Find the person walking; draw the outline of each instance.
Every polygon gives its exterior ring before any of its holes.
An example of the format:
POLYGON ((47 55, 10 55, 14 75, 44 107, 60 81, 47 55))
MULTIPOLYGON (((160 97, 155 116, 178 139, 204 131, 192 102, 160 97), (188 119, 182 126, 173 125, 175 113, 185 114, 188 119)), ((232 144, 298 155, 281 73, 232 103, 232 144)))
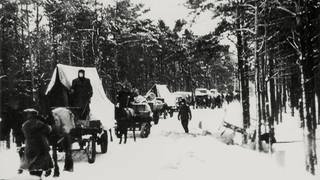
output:
POLYGON ((24 111, 26 114, 26 120, 22 126, 22 130, 25 137, 25 145, 24 151, 22 157, 21 170, 24 169, 29 171, 30 175, 37 176, 41 178, 42 173, 46 171, 46 176, 50 175, 53 164, 51 157, 49 153, 50 149, 48 140, 48 136, 52 129, 51 126, 44 123, 39 119, 37 110, 32 109, 28 109, 24 111))
POLYGON ((192 119, 192 116, 190 108, 187 104, 185 99, 183 99, 182 98, 181 103, 179 110, 178 116, 178 120, 181 121, 182 126, 185 132, 185 133, 189 133, 188 124, 191 119, 192 119))

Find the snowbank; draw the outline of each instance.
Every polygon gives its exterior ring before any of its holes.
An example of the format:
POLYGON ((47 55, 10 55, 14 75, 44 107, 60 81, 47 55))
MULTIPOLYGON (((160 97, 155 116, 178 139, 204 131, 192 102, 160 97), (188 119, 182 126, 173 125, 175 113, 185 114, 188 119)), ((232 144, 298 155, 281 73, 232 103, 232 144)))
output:
MULTIPOLYGON (((161 119, 158 125, 152 127, 150 137, 145 139, 138 138, 136 143, 129 137, 127 144, 118 145, 118 139, 111 143, 107 155, 98 154, 95 164, 88 164, 85 160, 75 161, 75 168, 73 173, 61 171, 61 177, 57 178, 48 177, 43 179, 56 180, 82 180, 89 179, 93 180, 108 179, 126 180, 130 179, 149 180, 180 180, 211 179, 228 180, 242 179, 251 180, 264 180, 277 179, 286 180, 301 179, 306 180, 317 179, 305 173, 303 168, 281 167, 277 164, 273 157, 269 155, 256 152, 237 146, 229 146, 217 140, 214 136, 209 133, 203 133, 204 129, 208 130, 218 130, 221 122, 221 118, 236 117, 236 114, 225 114, 223 110, 192 110, 193 114, 193 119, 190 123, 190 134, 185 134, 182 127, 175 114, 173 118, 165 119, 161 119), (199 128, 200 121, 202 123, 203 129, 199 128)), ((28 174, 16 175, 16 169, 19 163, 17 155, 14 150, 0 152, 0 161, 9 163, 0 163, 0 179, 6 178, 17 179, 29 179, 28 174)), ((60 161, 61 170, 63 167, 60 161)))
MULTIPOLYGON (((299 117, 293 117, 288 113, 283 114, 283 122, 275 126, 276 139, 278 143, 274 144, 273 147, 275 152, 272 157, 279 165, 293 169, 304 170, 305 168, 305 155, 303 143, 302 141, 303 135, 302 129, 300 127, 300 122, 299 117)), ((203 131, 208 131, 219 139, 223 142, 227 144, 236 144, 241 145, 242 137, 240 133, 234 133, 232 130, 223 128, 222 125, 222 121, 225 121, 237 126, 242 127, 242 110, 241 106, 239 102, 236 101, 228 105, 224 104, 223 108, 219 109, 215 109, 210 111, 202 112, 198 110, 193 112, 204 118, 198 118, 200 119, 203 131)), ((254 105, 254 99, 251 99, 251 112, 253 112, 255 108, 254 105)), ((320 130, 318 128, 317 134, 319 140, 320 137, 320 130)), ((317 170, 320 174, 320 168, 318 164, 317 170)), ((317 154, 320 155, 320 148, 318 148, 317 154)), ((320 141, 317 141, 318 145, 317 147, 320 147, 320 141)), ((297 112, 295 116, 298 116, 297 112)), ((255 118, 254 116, 251 118, 255 118)))

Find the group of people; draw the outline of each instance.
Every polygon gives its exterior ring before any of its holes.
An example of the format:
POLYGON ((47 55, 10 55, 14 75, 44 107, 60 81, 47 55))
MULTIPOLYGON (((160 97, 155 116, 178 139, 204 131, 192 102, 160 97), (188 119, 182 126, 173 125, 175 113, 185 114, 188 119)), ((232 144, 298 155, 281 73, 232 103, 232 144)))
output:
MULTIPOLYGON (((50 151, 49 134, 55 131, 54 123, 52 124, 48 123, 45 119, 40 116, 39 112, 32 108, 30 108, 23 111, 21 117, 25 117, 23 121, 20 123, 21 135, 23 138, 25 145, 24 147, 18 147, 18 150, 21 161, 20 169, 17 172, 22 174, 23 170, 28 170, 30 174, 41 177, 44 172, 45 176, 49 176, 53 167, 50 151)), ((71 100, 71 106, 77 107, 78 114, 80 119, 86 119, 90 111, 89 106, 90 100, 93 94, 92 87, 89 79, 85 78, 85 70, 79 70, 78 74, 78 78, 74 79, 70 90, 71 100)), ((185 99, 181 99, 181 104, 179 108, 178 118, 181 122, 183 128, 186 133, 189 133, 188 124, 192 117, 190 108, 187 103, 185 99)), ((118 96, 118 100, 121 107, 128 105, 128 100, 127 98, 131 92, 122 90, 118 96)), ((133 95, 135 95, 139 92, 133 91, 133 95)))
POLYGON ((197 108, 221 108, 223 103, 224 99, 223 95, 219 95, 221 94, 217 95, 216 97, 212 97, 207 95, 208 96, 196 96, 195 99, 194 106, 197 108))
MULTIPOLYGON (((0 134, 1 140, 5 140, 11 129, 15 132, 13 134, 15 138, 21 162, 18 172, 22 174, 23 170, 28 170, 31 175, 41 177, 45 171, 45 176, 49 176, 53 167, 53 163, 51 158, 50 151, 49 135, 56 130, 53 122, 49 123, 47 119, 43 118, 35 108, 31 108, 23 110, 9 104, 16 104, 18 103, 9 103, 1 113, 2 120, 0 124, 0 134), (14 126, 9 126, 7 122, 11 121, 14 122, 14 126)), ((93 93, 91 84, 89 79, 85 77, 85 70, 78 70, 78 77, 72 81, 72 85, 70 91, 70 95, 71 99, 70 106, 77 107, 75 109, 80 119, 87 119, 90 111, 89 104, 93 93)))
MULTIPOLYGON (((139 92, 137 89, 133 88, 130 87, 130 85, 126 85, 118 84, 117 91, 117 102, 119 107, 121 108, 125 108, 129 106, 130 102, 132 102, 134 98, 135 96, 136 98, 139 94, 139 92)), ((179 105, 178 120, 181 121, 182 126, 185 132, 185 133, 189 133, 188 124, 192 117, 191 111, 186 99, 181 99, 179 105)))
POLYGON ((238 93, 235 94, 231 92, 230 92, 226 94, 218 94, 218 95, 214 97, 208 96, 197 96, 195 97, 194 106, 197 108, 213 108, 211 109, 217 108, 221 108, 224 102, 227 102, 228 104, 235 100, 240 100, 240 94, 238 93))

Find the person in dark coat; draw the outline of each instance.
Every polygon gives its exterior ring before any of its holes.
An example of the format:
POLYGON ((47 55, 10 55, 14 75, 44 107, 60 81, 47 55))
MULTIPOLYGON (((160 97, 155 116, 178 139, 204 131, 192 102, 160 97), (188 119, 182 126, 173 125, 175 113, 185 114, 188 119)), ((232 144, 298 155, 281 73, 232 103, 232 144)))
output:
POLYGON ((77 114, 79 117, 79 119, 84 120, 88 117, 90 110, 89 106, 91 97, 93 93, 91 84, 89 79, 87 78, 85 78, 85 72, 82 68, 78 73, 78 78, 77 78, 72 81, 71 92, 71 106, 76 107, 78 107, 78 113, 74 113, 77 114))
POLYGON ((185 132, 188 133, 189 133, 188 125, 189 121, 192 119, 192 116, 190 108, 186 103, 186 101, 187 100, 183 99, 182 98, 181 103, 179 110, 178 116, 178 120, 180 120, 185 132))
POLYGON ((53 167, 53 163, 51 157, 49 153, 50 149, 48 140, 48 136, 52 129, 50 126, 42 122, 38 117, 38 112, 33 109, 28 109, 24 111, 26 114, 26 120, 21 127, 25 137, 25 146, 22 159, 21 168, 29 171, 30 175, 33 175, 41 177, 42 173, 45 171, 47 176, 49 175, 53 167))
POLYGON ((128 107, 131 101, 133 101, 133 94, 131 90, 128 86, 125 86, 120 83, 118 83, 118 87, 117 98, 116 96, 117 103, 115 103, 119 105, 119 108, 124 108, 128 107))

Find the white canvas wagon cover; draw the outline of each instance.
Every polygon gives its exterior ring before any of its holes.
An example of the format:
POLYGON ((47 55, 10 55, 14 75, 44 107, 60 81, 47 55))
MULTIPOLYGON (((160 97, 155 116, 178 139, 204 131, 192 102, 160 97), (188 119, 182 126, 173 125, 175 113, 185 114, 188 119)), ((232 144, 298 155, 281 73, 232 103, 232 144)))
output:
POLYGON ((68 90, 71 88, 72 82, 74 79, 78 77, 78 71, 81 69, 85 70, 85 77, 89 79, 92 85, 93 93, 90 104, 90 120, 100 120, 104 128, 104 129, 108 129, 113 128, 115 123, 114 112, 114 105, 107 97, 104 90, 96 68, 92 67, 79 67, 71 66, 60 64, 58 64, 54 71, 50 82, 48 86, 46 92, 46 96, 54 86, 57 79, 57 72, 60 81, 68 90))
POLYGON ((167 86, 167 85, 156 84, 154 85, 153 85, 151 89, 147 92, 147 96, 150 92, 154 92, 158 98, 159 97, 164 98, 165 104, 166 102, 168 106, 172 106, 172 107, 176 105, 176 99, 173 93, 170 92, 167 86))

